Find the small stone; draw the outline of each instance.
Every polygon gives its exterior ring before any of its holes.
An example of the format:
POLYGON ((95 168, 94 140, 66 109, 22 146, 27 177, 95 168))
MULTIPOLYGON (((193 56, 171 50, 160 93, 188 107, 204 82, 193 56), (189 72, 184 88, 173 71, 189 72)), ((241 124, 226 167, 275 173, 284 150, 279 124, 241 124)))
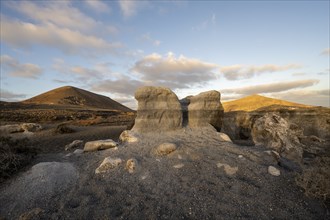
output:
POLYGON ((100 165, 95 171, 95 174, 104 173, 111 169, 113 169, 117 167, 121 162, 122 164, 122 160, 119 158, 114 158, 114 159, 110 157, 106 157, 100 165))
POLYGON ((221 140, 221 141, 228 142, 232 143, 232 141, 228 135, 224 133, 220 132, 218 133, 221 140))
POLYGON ((129 159, 126 163, 126 169, 127 169, 129 173, 133 173, 137 168, 138 164, 137 160, 133 158, 129 159))
POLYGON ((82 147, 83 145, 83 140, 76 140, 74 141, 69 144, 65 146, 65 149, 66 151, 71 149, 74 148, 82 147))
POLYGON ((83 154, 84 152, 85 151, 81 149, 77 149, 72 153, 78 155, 80 154, 83 154))
POLYGON ((120 142, 134 143, 139 141, 138 135, 134 132, 130 130, 126 130, 121 133, 119 138, 120 142))
POLYGON ((117 146, 119 144, 117 143, 111 139, 106 139, 108 140, 102 140, 92 141, 85 143, 84 150, 85 152, 92 151, 102 150, 110 148, 113 148, 117 146))
POLYGON ((238 158, 243 158, 243 155, 238 155, 238 158))
POLYGON ((39 124, 33 123, 23 123, 22 125, 21 123, 21 127, 24 131, 33 132, 40 131, 42 128, 43 127, 39 124))
POLYGON ((179 163, 181 164, 177 164, 173 166, 174 168, 179 169, 185 166, 183 165, 185 164, 179 163))
POLYGON ((268 173, 274 176, 280 176, 280 170, 279 170, 276 168, 272 166, 269 166, 268 169, 268 173))
POLYGON ((162 156, 167 155, 171 153, 177 149, 177 148, 176 144, 172 143, 163 143, 156 147, 155 152, 156 155, 162 156))
POLYGON ((238 171, 238 167, 231 167, 230 165, 222 163, 217 163, 217 167, 219 168, 223 167, 226 174, 229 175, 233 175, 238 171))

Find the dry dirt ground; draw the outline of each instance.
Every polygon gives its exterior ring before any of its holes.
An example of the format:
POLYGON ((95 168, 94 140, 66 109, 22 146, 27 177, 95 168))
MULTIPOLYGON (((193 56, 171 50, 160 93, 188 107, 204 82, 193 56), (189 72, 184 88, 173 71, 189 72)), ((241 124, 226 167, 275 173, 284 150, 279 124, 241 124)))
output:
POLYGON ((111 138, 116 141, 125 127, 94 126, 84 127, 74 127, 76 132, 68 134, 54 134, 54 128, 50 125, 46 125, 44 130, 37 133, 30 137, 30 143, 41 150, 30 166, 13 177, 0 185, 0 218, 11 219, 23 218, 28 219, 326 219, 330 218, 327 208, 321 200, 312 199, 305 196, 302 189, 295 184, 295 173, 284 168, 273 164, 272 160, 259 148, 244 146, 240 146, 227 142, 223 142, 216 134, 209 130, 199 130, 184 129, 175 132, 146 134, 141 137, 139 142, 121 144, 118 148, 67 156, 69 152, 64 150, 64 146, 74 140, 81 139, 85 141, 111 138), (95 170, 105 158, 109 156, 122 159, 122 163, 117 167, 101 174, 95 174, 95 170), (164 142, 174 143, 179 147, 175 151, 165 156, 158 156, 153 153, 155 147, 164 142), (134 173, 129 173, 125 168, 126 161, 131 158, 137 159, 138 165, 134 173), (269 165, 273 165, 280 170, 281 176, 271 176, 267 170, 269 165), (44 169, 38 166, 30 167, 41 162, 58 162, 45 164, 44 169))

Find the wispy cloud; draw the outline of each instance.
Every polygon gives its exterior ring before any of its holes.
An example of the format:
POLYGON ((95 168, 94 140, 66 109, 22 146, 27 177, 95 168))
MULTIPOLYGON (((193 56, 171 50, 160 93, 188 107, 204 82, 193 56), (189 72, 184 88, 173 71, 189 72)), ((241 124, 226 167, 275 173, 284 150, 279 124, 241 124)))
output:
POLYGON ((330 48, 327 48, 325 49, 321 52, 321 55, 330 56, 330 48))
POLYGON ((14 93, 6 90, 2 90, 1 88, 0 93, 0 100, 3 101, 17 101, 22 99, 26 97, 26 95, 24 94, 20 94, 14 93))
POLYGON ((248 95, 262 93, 268 93, 281 92, 299 88, 304 88, 312 86, 320 82, 319 81, 319 80, 314 79, 311 79, 307 80, 302 80, 285 82, 281 82, 266 84, 256 85, 238 88, 228 89, 224 89, 219 92, 225 93, 236 94, 248 95))
POLYGON ((137 74, 144 81, 152 81, 150 82, 166 85, 173 88, 171 89, 180 88, 187 88, 191 86, 196 85, 202 84, 208 82, 217 78, 216 74, 212 71, 217 68, 217 65, 212 63, 208 63, 197 59, 184 57, 183 54, 177 58, 173 53, 169 52, 167 55, 163 56, 155 53, 146 56, 136 62, 131 71, 137 74))
POLYGON ((237 65, 228 66, 224 66, 220 67, 220 71, 224 76, 225 78, 229 80, 233 80, 248 79, 260 74, 265 73, 270 73, 275 72, 284 71, 292 69, 296 69, 301 68, 301 65, 295 64, 289 64, 281 66, 280 65, 270 64, 263 65, 259 66, 251 65, 250 66, 237 64, 237 65))
POLYGON ((125 78, 127 79, 108 80, 104 80, 99 82, 92 85, 91 90, 101 92, 107 92, 112 93, 129 96, 133 96, 136 89, 147 84, 141 81, 132 79, 129 79, 125 78))
POLYGON ((193 27, 192 28, 193 31, 202 31, 206 29, 215 25, 216 25, 216 15, 214 12, 211 16, 200 23, 193 27))
POLYGON ((97 12, 102 13, 106 12, 110 12, 110 7, 105 3, 101 1, 103 0, 87 0, 85 1, 86 3, 89 7, 97 12))
POLYGON ((147 34, 143 34, 141 37, 141 39, 147 42, 149 42, 153 44, 154 46, 158 46, 162 43, 161 42, 160 40, 156 40, 152 38, 151 39, 150 33, 145 33, 147 34))
POLYGON ((142 1, 126 0, 119 0, 119 6, 124 17, 127 18, 131 17, 137 14, 138 10, 145 6, 147 3, 146 1, 142 1))
POLYGON ((17 60, 7 55, 3 55, 0 57, 1 59, 1 71, 2 73, 6 73, 11 76, 16 77, 28 78, 35 79, 39 77, 42 73, 43 72, 42 68, 37 65, 29 63, 25 63, 23 64, 21 63, 17 60))
POLYGON ((122 45, 117 42, 111 43, 101 38, 95 36, 89 35, 85 35, 77 31, 73 31, 69 29, 64 28, 60 28, 52 24, 42 25, 35 25, 35 24, 17 21, 10 21, 6 19, 1 19, 1 40, 16 47, 29 47, 35 45, 40 45, 49 46, 58 49, 67 54, 82 54, 86 56, 90 56, 108 53, 117 53, 117 51, 122 45))

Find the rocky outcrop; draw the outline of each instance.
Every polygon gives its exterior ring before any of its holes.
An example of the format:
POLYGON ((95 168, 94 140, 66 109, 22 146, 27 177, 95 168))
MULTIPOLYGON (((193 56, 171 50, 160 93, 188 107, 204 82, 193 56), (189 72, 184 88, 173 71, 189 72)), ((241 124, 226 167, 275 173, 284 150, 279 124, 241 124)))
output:
POLYGON ((213 91, 204 92, 197 95, 189 98, 188 113, 188 125, 191 127, 204 127, 212 125, 218 131, 222 130, 221 129, 223 112, 223 108, 220 99, 221 94, 217 91, 213 90, 213 91))
POLYGON ((137 115, 134 126, 132 129, 133 131, 142 132, 146 132, 165 131, 174 130, 178 129, 182 127, 182 115, 181 106, 177 97, 171 90, 166 88, 160 87, 152 87, 151 86, 139 88, 135 93, 135 97, 138 102, 138 106, 137 115))
POLYGON ((297 162, 301 162, 303 151, 302 145, 300 142, 298 136, 302 133, 297 129, 291 129, 289 123, 277 114, 271 113, 267 113, 262 117, 256 120, 252 128, 251 134, 255 145, 259 146, 263 146, 269 148, 278 152, 282 156, 297 162))
POLYGON ((108 140, 101 140, 86 142, 85 146, 84 147, 84 152, 94 151, 107 149, 117 147, 118 145, 118 143, 117 143, 111 139, 106 139, 108 140))
POLYGON ((32 123, 21 123, 23 124, 18 124, 6 125, 0 126, 0 132, 3 134, 9 134, 25 132, 34 132, 39 131, 43 128, 42 127, 40 124, 32 123))

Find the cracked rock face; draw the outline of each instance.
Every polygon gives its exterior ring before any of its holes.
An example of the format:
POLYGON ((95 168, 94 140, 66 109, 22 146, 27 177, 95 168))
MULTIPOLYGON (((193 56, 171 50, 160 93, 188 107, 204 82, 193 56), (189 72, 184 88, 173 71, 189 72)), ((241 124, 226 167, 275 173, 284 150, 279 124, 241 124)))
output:
POLYGON ((139 88, 135 93, 135 97, 138 102, 137 116, 135 120, 135 124, 132 129, 133 131, 142 132, 169 131, 178 129, 182 127, 182 113, 181 106, 179 102, 178 97, 169 89, 161 87, 154 87, 148 86, 139 88))

